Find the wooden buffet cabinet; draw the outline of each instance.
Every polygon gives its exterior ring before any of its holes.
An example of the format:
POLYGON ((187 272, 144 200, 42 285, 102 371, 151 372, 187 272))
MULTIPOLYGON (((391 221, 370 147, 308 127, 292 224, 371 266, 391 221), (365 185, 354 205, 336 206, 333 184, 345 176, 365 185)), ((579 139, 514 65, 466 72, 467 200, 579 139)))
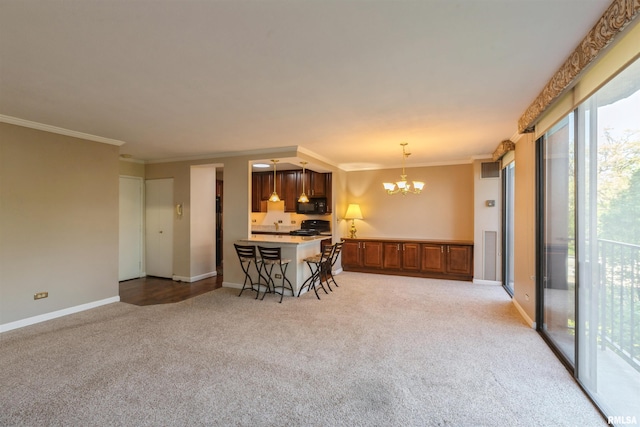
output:
POLYGON ((469 281, 473 279, 473 243, 464 241, 441 241, 394 239, 372 239, 345 239, 342 251, 342 266, 345 271, 355 271, 362 272, 460 280, 469 281))

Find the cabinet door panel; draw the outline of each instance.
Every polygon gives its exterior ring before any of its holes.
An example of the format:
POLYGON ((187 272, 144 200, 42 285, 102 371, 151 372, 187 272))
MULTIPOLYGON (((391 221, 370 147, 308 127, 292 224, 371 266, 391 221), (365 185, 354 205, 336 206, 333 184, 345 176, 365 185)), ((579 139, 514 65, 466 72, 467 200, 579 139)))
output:
POLYGON ((421 257, 421 268, 423 271, 436 272, 444 272, 445 266, 444 246, 435 244, 422 244, 421 257))
POLYGON ((400 243, 384 243, 383 248, 384 252, 383 261, 383 267, 386 269, 401 269, 401 256, 400 243))
POLYGON ((417 271, 420 270, 420 244, 416 243, 402 243, 402 269, 405 270, 417 271))
POLYGON ((309 173, 310 180, 309 185, 310 183, 309 195, 315 197, 322 197, 326 196, 326 185, 325 174, 311 171, 309 173))
POLYGON ((372 242, 368 241, 366 242, 362 242, 362 260, 363 266, 371 268, 383 268, 383 248, 382 242, 372 242))
POLYGON ((281 188, 282 193, 278 193, 283 201, 285 202, 284 205, 285 212, 296 212, 296 203, 299 196, 297 189, 297 181, 298 175, 297 171, 292 170, 290 171, 285 171, 281 172, 281 188))
POLYGON ((448 245, 447 254, 447 272, 457 274, 471 275, 473 271, 472 252, 472 247, 466 246, 448 245))
POLYGON ((359 242, 351 241, 347 241, 349 242, 344 242, 341 254, 342 266, 345 267, 355 267, 360 266, 359 253, 359 242))
POLYGON ((252 212, 260 212, 261 206, 261 181, 260 176, 255 172, 252 176, 252 212))
POLYGON ((270 196, 274 190, 274 180, 273 173, 266 172, 260 173, 261 191, 261 200, 268 200, 270 196))

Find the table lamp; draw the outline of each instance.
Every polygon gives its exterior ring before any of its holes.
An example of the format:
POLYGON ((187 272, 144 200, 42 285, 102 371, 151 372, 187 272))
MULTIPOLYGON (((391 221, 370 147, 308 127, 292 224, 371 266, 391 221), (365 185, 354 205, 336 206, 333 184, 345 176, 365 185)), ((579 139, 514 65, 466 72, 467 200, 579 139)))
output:
POLYGON ((356 238, 356 233, 357 231, 355 225, 355 219, 363 219, 363 218, 359 204, 349 204, 347 211, 345 215, 345 219, 349 220, 350 218, 351 222, 350 233, 350 238, 356 238))

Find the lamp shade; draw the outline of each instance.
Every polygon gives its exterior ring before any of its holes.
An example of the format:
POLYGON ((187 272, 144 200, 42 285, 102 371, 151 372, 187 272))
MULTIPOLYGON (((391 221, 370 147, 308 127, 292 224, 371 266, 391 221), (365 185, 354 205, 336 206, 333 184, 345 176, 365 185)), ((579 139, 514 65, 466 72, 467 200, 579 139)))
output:
POLYGON ((360 207, 358 204, 349 204, 348 207, 347 211, 345 215, 345 219, 363 219, 363 218, 360 207))

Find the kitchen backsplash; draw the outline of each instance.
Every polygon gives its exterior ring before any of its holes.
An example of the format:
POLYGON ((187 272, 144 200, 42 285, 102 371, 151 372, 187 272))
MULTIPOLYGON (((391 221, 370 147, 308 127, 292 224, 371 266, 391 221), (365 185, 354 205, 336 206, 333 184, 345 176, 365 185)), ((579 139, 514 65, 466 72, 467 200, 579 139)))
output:
POLYGON ((276 231, 276 227, 274 223, 278 223, 278 231, 286 232, 299 229, 302 220, 311 219, 316 219, 331 220, 331 215, 305 215, 293 213, 287 213, 279 211, 272 211, 264 213, 251 213, 251 229, 254 231, 276 231))

